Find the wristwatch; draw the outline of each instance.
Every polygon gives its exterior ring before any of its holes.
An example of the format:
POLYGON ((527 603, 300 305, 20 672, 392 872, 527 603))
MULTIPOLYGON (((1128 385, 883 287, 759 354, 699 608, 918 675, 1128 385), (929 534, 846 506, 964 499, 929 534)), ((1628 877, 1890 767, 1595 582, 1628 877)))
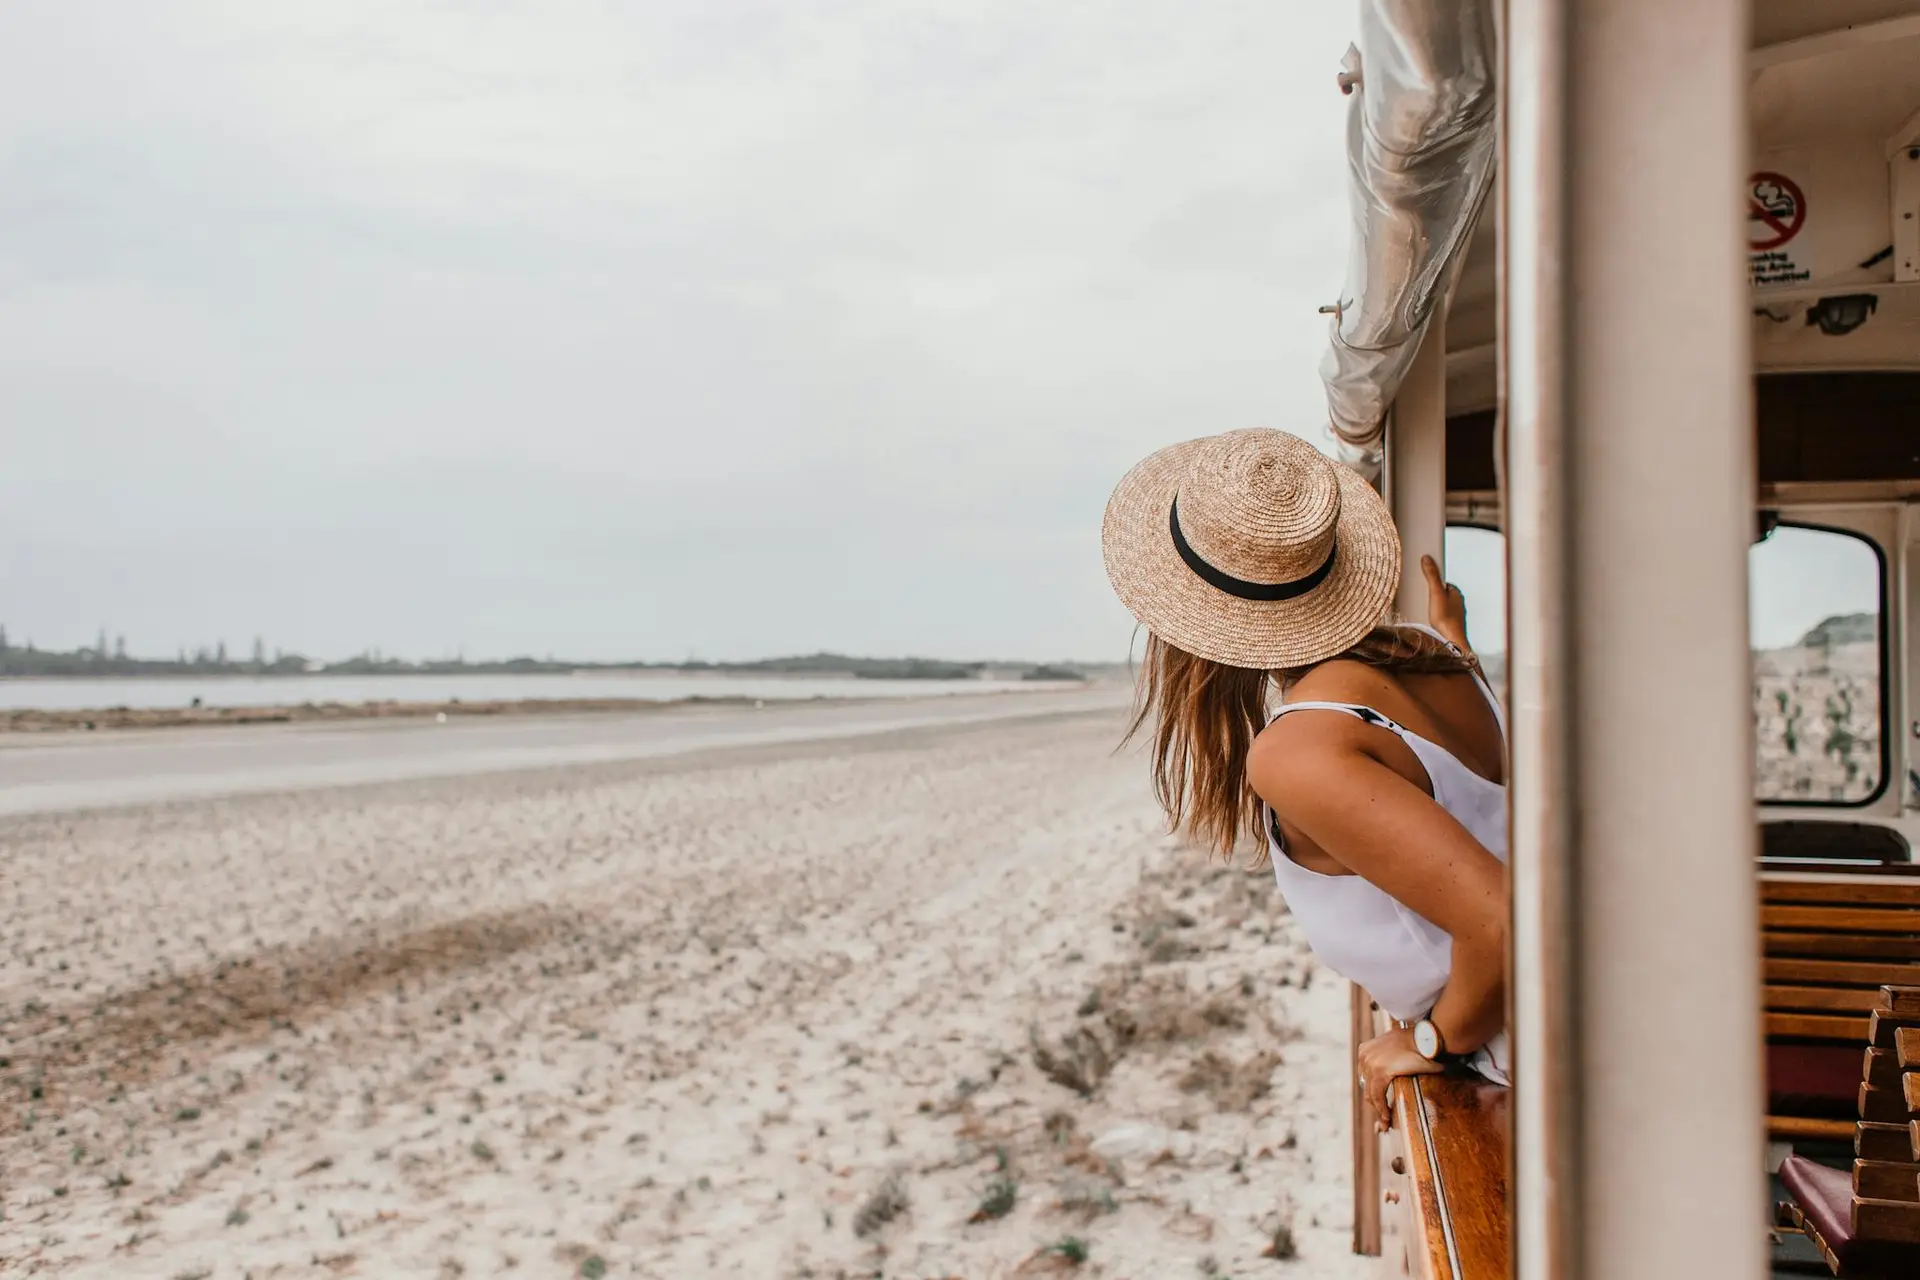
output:
POLYGON ((1423 1017, 1413 1025, 1413 1040, 1416 1051, 1429 1061, 1438 1062, 1446 1061, 1450 1056, 1446 1050, 1444 1040, 1438 1028, 1429 1018, 1423 1017))

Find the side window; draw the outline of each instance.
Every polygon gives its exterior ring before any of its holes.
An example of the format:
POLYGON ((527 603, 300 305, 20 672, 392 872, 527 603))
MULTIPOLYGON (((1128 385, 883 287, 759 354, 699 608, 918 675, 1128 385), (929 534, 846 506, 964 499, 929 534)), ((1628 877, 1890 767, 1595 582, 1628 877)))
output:
MULTIPOLYGON (((1768 804, 1854 806, 1870 803, 1886 784, 1882 624, 1885 567, 1877 545, 1849 531, 1780 523, 1749 551, 1750 637, 1753 663, 1757 801, 1768 804)), ((1469 638, 1496 683, 1504 667, 1506 590, 1503 534, 1469 525, 1450 525, 1446 532, 1447 575, 1467 594, 1469 638)))
POLYGON ((1847 531, 1780 523, 1750 549, 1750 613, 1756 752, 1756 799, 1766 804, 1861 805, 1878 797, 1885 784, 1882 617, 1884 567, 1880 551, 1873 542, 1847 531))
POLYGON ((1450 524, 1445 531, 1444 549, 1447 578, 1462 590, 1467 606, 1468 638, 1496 690, 1504 687, 1506 632, 1506 571, 1504 535, 1496 530, 1467 524, 1450 524))

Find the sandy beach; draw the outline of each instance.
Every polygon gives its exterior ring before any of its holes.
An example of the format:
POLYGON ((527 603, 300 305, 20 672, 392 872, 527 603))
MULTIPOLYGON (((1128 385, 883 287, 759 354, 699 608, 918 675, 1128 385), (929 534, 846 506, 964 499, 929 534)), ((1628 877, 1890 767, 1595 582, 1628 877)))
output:
POLYGON ((1163 837, 1140 759, 1113 751, 1121 725, 1112 707, 831 738, 714 747, 651 758, 0 819, 0 885, 8 921, 0 977, 0 1274, 77 1276, 658 1277, 1344 1276, 1372 1273, 1348 1252, 1345 988, 1308 957, 1266 873, 1215 866, 1163 837))

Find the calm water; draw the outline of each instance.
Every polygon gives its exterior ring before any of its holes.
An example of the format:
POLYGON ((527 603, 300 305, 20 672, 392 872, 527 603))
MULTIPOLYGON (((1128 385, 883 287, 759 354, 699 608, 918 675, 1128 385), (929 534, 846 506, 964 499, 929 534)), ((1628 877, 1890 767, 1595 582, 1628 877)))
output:
POLYGON ((665 701, 699 697, 781 700, 820 698, 929 696, 939 694, 971 695, 1010 690, 1032 690, 1061 687, 1041 682, 978 680, 868 680, 828 677, 739 676, 663 672, 626 674, 447 675, 104 678, 0 680, 0 709, 164 708, 189 706, 196 697, 206 706, 250 706, 383 701, 423 702, 603 698, 665 701))

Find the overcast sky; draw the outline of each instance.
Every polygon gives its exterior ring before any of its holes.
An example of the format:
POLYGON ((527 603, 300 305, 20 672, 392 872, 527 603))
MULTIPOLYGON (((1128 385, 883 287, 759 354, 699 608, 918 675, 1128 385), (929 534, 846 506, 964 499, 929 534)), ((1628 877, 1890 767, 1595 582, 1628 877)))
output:
MULTIPOLYGON (((1113 482, 1151 448, 1199 434, 1258 424, 1319 436, 1325 412, 1316 370, 1347 250, 1343 107, 1333 76, 1352 33, 1354 3, 1014 3, 1010 0, 274 0, 8 0, 0 5, 0 625, 50 648, 90 643, 102 627, 147 655, 226 640, 340 657, 373 646, 404 655, 740 658, 830 648, 874 654, 1114 659, 1134 635, 1099 566, 1098 515, 1113 482)), ((1821 599, 1755 585, 1756 636, 1784 644, 1827 613, 1874 606, 1871 563, 1813 547, 1821 599)), ((1476 642, 1498 648, 1502 623, 1497 539, 1454 538, 1452 573, 1473 597, 1476 642)))
POLYGON ((1320 431, 1321 304, 1339 291, 1346 243, 1338 61, 1352 35, 1353 4, 861 0, 431 3, 425 0, 7 1, 0 26, 0 623, 46 647, 89 643, 103 625, 146 654, 225 639, 339 656, 374 644, 402 654, 746 657, 819 648, 960 656, 1117 658, 1133 631, 1099 566, 1098 513, 1118 475, 1152 447, 1247 424, 1320 431))

